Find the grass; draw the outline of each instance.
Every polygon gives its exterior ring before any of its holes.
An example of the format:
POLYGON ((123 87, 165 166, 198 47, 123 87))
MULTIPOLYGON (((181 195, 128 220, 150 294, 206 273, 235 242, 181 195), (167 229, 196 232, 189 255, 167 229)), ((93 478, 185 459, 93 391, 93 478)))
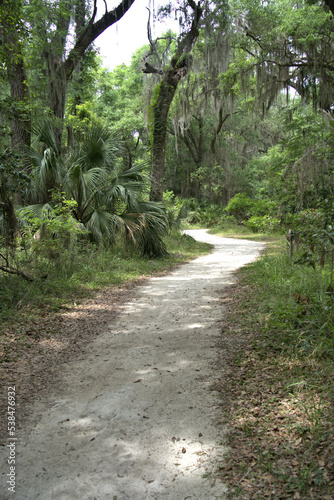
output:
MULTIPOLYGON (((226 311, 221 344, 223 360, 222 380, 214 386, 222 395, 222 421, 229 426, 229 455, 224 462, 217 464, 221 478, 228 484, 230 497, 246 500, 274 498, 314 499, 329 500, 334 498, 334 334, 333 302, 326 293, 329 277, 329 270, 290 264, 283 237, 259 235, 238 227, 233 237, 260 238, 268 242, 265 255, 238 272, 238 282, 227 290, 224 300, 226 311)), ((80 252, 76 255, 63 255, 62 262, 48 269, 48 277, 32 283, 25 282, 19 277, 3 276, 0 291, 3 361, 13 361, 10 349, 6 349, 12 342, 24 343, 34 319, 65 307, 73 307, 86 297, 93 296, 101 288, 121 285, 145 276, 162 273, 209 250, 209 246, 197 243, 189 237, 173 234, 167 240, 169 257, 162 259, 142 259, 117 247, 112 251, 92 251, 80 252)), ((217 228, 212 233, 232 237, 231 229, 217 228)), ((34 271, 44 273, 41 261, 34 271)))
POLYGON ((334 326, 333 302, 326 294, 329 276, 328 270, 295 265, 290 262, 283 239, 268 243, 265 255, 239 272, 237 285, 230 290, 227 305, 229 311, 223 326, 227 362, 230 366, 230 377, 222 382, 221 391, 224 395, 225 419, 230 428, 230 451, 228 461, 221 468, 221 477, 230 485, 230 498, 255 499, 277 498, 328 499, 334 498, 334 326))
POLYGON ((6 351, 6 345, 18 340, 15 325, 21 325, 20 329, 22 333, 22 325, 63 308, 74 307, 86 298, 91 297, 99 290, 105 287, 119 286, 147 276, 155 275, 166 272, 181 263, 186 262, 210 250, 211 246, 206 244, 196 242, 190 237, 174 232, 165 238, 169 255, 163 258, 155 259, 143 258, 133 252, 127 251, 120 245, 108 250, 87 245, 72 252, 63 252, 60 259, 46 262, 41 259, 34 260, 29 262, 29 272, 40 278, 32 282, 25 281, 21 277, 3 273, 0 277, 0 333, 3 355, 6 351))
POLYGON ((257 241, 273 241, 280 237, 276 234, 258 233, 253 232, 245 226, 241 224, 224 223, 223 225, 216 226, 210 229, 208 233, 223 237, 227 237, 241 239, 249 239, 257 241))

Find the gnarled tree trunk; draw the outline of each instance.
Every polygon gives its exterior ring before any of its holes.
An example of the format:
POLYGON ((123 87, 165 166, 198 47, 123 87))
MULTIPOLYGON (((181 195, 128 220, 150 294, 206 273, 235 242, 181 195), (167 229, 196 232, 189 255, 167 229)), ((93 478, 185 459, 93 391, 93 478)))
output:
POLYGON ((150 201, 162 201, 163 195, 163 181, 165 165, 165 153, 167 134, 167 123, 170 106, 173 100, 179 79, 174 74, 174 70, 171 68, 165 72, 161 81, 156 90, 157 96, 151 108, 152 116, 152 143, 151 156, 152 160, 151 179, 151 184, 150 201))
MULTIPOLYGON (((181 79, 187 74, 192 62, 191 52, 199 33, 198 29, 203 10, 200 5, 200 3, 196 4, 193 0, 188 0, 188 5, 193 9, 193 19, 189 30, 178 44, 175 55, 172 58, 168 68, 164 70, 155 68, 146 62, 143 72, 148 73, 154 73, 162 75, 161 81, 154 91, 150 109, 151 151, 152 166, 151 171, 151 184, 150 201, 163 201, 163 180, 165 168, 165 153, 167 133, 167 127, 169 110, 175 94, 178 85, 181 79)), ((154 53, 153 49, 150 54, 154 53)))

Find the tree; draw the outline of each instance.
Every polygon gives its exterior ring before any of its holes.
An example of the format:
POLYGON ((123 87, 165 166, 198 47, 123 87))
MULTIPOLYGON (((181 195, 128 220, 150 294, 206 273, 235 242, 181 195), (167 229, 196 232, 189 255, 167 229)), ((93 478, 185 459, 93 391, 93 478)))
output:
POLYGON ((165 167, 165 153, 169 110, 179 83, 187 74, 191 66, 192 60, 191 52, 199 34, 199 27, 203 9, 200 2, 196 3, 192 0, 188 0, 183 9, 185 15, 189 15, 189 8, 191 11, 191 22, 187 23, 186 30, 179 38, 176 43, 176 47, 168 65, 165 68, 153 66, 148 60, 153 57, 161 62, 156 49, 156 45, 157 41, 153 42, 150 38, 151 49, 146 58, 145 67, 142 72, 149 74, 158 74, 161 78, 153 93, 150 105, 149 115, 151 142, 151 157, 152 161, 151 180, 151 188, 150 199, 154 201, 162 201, 163 197, 163 179, 165 167))
POLYGON ((31 122, 30 111, 30 97, 25 66, 23 58, 23 41, 25 34, 24 25, 22 21, 22 6, 20 0, 2 0, 0 7, 0 35, 1 47, 0 51, 1 57, 5 64, 7 69, 7 75, 10 91, 11 104, 9 113, 11 122, 11 145, 14 150, 21 150, 26 145, 30 145, 31 122))
MULTIPOLYGON (((109 27, 119 21, 128 10, 134 2, 134 0, 122 0, 117 7, 110 11, 107 10, 107 3, 105 2, 106 8, 106 12, 99 20, 95 21, 97 13, 97 0, 94 0, 93 11, 89 20, 85 26, 81 26, 77 34, 77 38, 74 46, 66 58, 64 58, 65 50, 65 43, 61 43, 61 55, 58 51, 57 35, 53 40, 48 51, 48 69, 50 81, 50 106, 56 118, 63 120, 65 111, 65 103, 67 84, 74 70, 88 48, 94 40, 109 27)), ((58 146, 61 144, 62 127, 56 128, 56 138, 58 146)))
POLYGON ((148 162, 148 137, 147 128, 144 119, 143 99, 144 99, 143 77, 141 73, 142 60, 144 55, 148 50, 146 45, 134 53, 129 67, 124 64, 117 66, 113 71, 109 71, 104 68, 100 69, 97 73, 95 88, 97 88, 97 95, 95 99, 95 112, 106 124, 122 138, 124 149, 123 160, 125 168, 130 168, 139 160, 148 162))
POLYGON ((234 45, 245 52, 252 65, 248 68, 247 72, 243 71, 244 80, 253 75, 256 69, 256 86, 254 90, 256 97, 264 112, 272 105, 278 93, 285 89, 293 89, 307 101, 312 100, 316 109, 318 107, 329 111, 334 99, 333 86, 333 76, 334 63, 332 47, 333 17, 317 4, 311 5, 307 2, 283 1, 256 2, 239 3, 237 14, 239 21, 235 30, 234 45))
POLYGON ((31 204, 23 211, 40 215, 52 211, 54 202, 52 197, 54 190, 50 190, 50 186, 57 186, 57 191, 65 193, 66 199, 75 203, 72 213, 74 219, 85 227, 94 241, 110 245, 114 242, 117 234, 121 234, 128 243, 140 249, 143 254, 150 257, 162 255, 167 252, 162 238, 168 228, 166 216, 162 206, 154 202, 145 202, 143 195, 146 189, 146 179, 138 165, 124 171, 116 168, 121 149, 121 143, 115 135, 107 129, 100 126, 91 129, 67 156, 59 154, 53 129, 50 124, 46 123, 37 130, 37 141, 45 145, 42 152, 32 148, 29 155, 32 166, 31 183, 26 202, 31 204))
MULTIPOLYGON (((58 148, 61 148, 64 115, 68 83, 75 69, 84 55, 88 47, 109 27, 119 21, 132 5, 135 0, 121 0, 118 6, 109 11, 105 0, 106 11, 100 19, 96 21, 97 11, 97 0, 93 1, 93 10, 88 22, 84 22, 83 10, 85 2, 81 0, 72 1, 68 0, 60 0, 55 4, 40 0, 24 5, 22 0, 16 0, 17 10, 13 9, 13 1, 6 0, 0 5, 1 20, 4 18, 1 36, 9 41, 5 46, 6 62, 13 99, 17 102, 27 101, 29 97, 24 59, 17 29, 18 23, 24 24, 27 20, 30 30, 38 39, 33 40, 38 43, 45 62, 45 68, 48 85, 48 103, 43 103, 52 110, 55 121, 55 135, 58 148), (71 15, 75 7, 76 37, 73 48, 67 54, 69 40, 71 15), (17 12, 13 20, 13 12, 17 12)), ((28 118, 20 116, 14 125, 24 132, 27 128, 25 122, 28 118)), ((20 142, 19 134, 13 129, 15 144, 20 142)), ((29 142, 28 137, 22 137, 25 144, 29 142)))

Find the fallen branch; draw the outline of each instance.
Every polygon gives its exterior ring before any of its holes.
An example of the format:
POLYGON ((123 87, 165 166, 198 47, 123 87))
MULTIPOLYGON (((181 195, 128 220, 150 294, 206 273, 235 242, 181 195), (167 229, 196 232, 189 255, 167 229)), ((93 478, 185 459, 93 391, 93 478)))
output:
POLYGON ((0 265, 0 270, 7 273, 16 275, 20 276, 24 279, 31 282, 34 281, 34 278, 20 270, 9 265, 8 259, 2 254, 0 252, 0 256, 4 259, 5 263, 5 265, 0 265))

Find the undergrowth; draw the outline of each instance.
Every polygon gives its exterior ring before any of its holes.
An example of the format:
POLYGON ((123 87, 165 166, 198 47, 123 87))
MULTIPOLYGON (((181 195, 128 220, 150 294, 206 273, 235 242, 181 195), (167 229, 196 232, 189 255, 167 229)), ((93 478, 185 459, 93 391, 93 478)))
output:
POLYGON ((224 325, 225 350, 229 348, 229 342, 233 338, 234 346, 230 354, 230 374, 220 390, 229 399, 224 404, 226 411, 226 420, 230 428, 230 449, 227 463, 219 464, 220 474, 229 485, 231 498, 254 499, 278 498, 313 499, 334 499, 334 414, 333 410, 334 392, 334 309, 331 296, 326 293, 329 278, 327 269, 307 267, 290 263, 285 247, 277 243, 269 246, 265 255, 239 272, 239 282, 228 302, 229 312, 224 325))

